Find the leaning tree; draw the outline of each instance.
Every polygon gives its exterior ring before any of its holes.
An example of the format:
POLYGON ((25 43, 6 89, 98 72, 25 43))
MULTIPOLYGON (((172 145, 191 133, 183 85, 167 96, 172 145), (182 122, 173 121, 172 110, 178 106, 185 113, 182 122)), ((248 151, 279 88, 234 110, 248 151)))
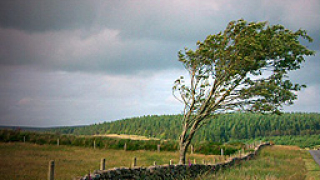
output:
POLYGON ((173 88, 173 95, 184 104, 182 123, 182 132, 179 138, 180 154, 180 164, 185 164, 186 154, 187 149, 196 131, 210 120, 214 120, 218 114, 235 111, 245 111, 280 114, 283 105, 291 105, 297 97, 295 92, 306 86, 304 85, 294 84, 289 80, 287 75, 289 71, 300 69, 300 65, 304 60, 304 55, 312 55, 315 53, 299 43, 302 38, 312 43, 312 38, 308 36, 305 30, 299 30, 294 32, 285 28, 281 25, 274 25, 270 26, 267 22, 249 22, 241 19, 229 23, 224 31, 214 35, 210 35, 202 42, 198 41, 196 50, 186 49, 178 53, 179 60, 184 66, 190 77, 186 79, 181 75, 175 82, 173 88))

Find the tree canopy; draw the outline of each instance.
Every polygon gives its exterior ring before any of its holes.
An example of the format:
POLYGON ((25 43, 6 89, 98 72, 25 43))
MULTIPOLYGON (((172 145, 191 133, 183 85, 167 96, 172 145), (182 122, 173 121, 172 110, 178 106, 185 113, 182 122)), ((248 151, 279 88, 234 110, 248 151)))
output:
POLYGON ((197 41, 197 50, 186 49, 178 53, 179 60, 188 72, 190 76, 187 80, 182 76, 176 80, 173 89, 173 93, 184 105, 183 128, 180 138, 180 163, 185 164, 185 150, 189 145, 196 131, 212 116, 227 112, 236 111, 247 111, 280 114, 283 105, 291 105, 297 97, 294 92, 300 90, 305 85, 294 84, 289 80, 287 75, 289 71, 295 70, 299 69, 305 55, 313 55, 314 51, 307 49, 304 45, 300 44, 300 38, 305 39, 311 43, 312 38, 308 36, 305 30, 291 31, 280 25, 269 26, 267 22, 249 22, 241 19, 229 23, 224 31, 214 35, 209 35, 203 42, 197 41))

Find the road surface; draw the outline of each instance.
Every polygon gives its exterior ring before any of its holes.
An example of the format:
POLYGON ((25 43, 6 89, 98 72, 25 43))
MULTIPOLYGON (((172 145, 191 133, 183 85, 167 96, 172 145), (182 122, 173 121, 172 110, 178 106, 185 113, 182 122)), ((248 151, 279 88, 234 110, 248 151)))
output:
POLYGON ((318 164, 320 165, 320 150, 309 150, 310 153, 318 164))

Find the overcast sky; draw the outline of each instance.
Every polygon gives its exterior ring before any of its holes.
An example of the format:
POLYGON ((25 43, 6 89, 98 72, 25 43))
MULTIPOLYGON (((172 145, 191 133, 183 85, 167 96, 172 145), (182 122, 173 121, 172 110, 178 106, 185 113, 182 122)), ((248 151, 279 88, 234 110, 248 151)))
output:
POLYGON ((174 80, 185 73, 182 64, 178 63, 177 52, 185 47, 195 48, 195 43, 199 40, 204 40, 207 35, 223 31, 229 21, 243 18, 248 21, 268 21, 272 24, 281 24, 292 30, 305 29, 314 40, 312 44, 305 44, 311 49, 315 50, 317 54, 307 58, 301 69, 290 74, 290 79, 297 83, 304 83, 309 87, 298 93, 299 98, 293 106, 285 107, 285 111, 304 112, 320 112, 320 59, 320 0, 246 0, 242 1, 234 0, 204 0, 198 1, 176 0, 130 0, 98 1, 76 0, 72 1, 66 0, 57 1, 37 0, 12 0, 0 2, 0 125, 37 126, 41 127, 90 124, 137 116, 159 114, 177 114, 182 112, 183 106, 172 97, 171 90, 174 80))

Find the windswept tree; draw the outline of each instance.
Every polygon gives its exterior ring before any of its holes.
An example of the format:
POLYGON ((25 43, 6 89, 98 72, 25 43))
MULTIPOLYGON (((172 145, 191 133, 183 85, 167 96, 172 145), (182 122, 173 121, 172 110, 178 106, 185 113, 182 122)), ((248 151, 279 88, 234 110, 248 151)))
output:
POLYGON ((295 92, 301 90, 305 85, 294 84, 289 80, 287 75, 289 71, 300 69, 300 65, 304 60, 304 55, 312 55, 315 53, 299 43, 302 38, 312 43, 312 38, 308 36, 305 30, 299 30, 294 32, 285 28, 281 25, 277 25, 269 26, 267 22, 249 22, 241 19, 229 23, 224 31, 214 35, 210 35, 202 42, 198 41, 196 50, 186 49, 178 53, 179 60, 188 72, 190 77, 186 79, 182 76, 176 80, 173 89, 173 95, 184 104, 182 124, 182 132, 179 138, 180 152, 180 164, 185 164, 185 157, 187 149, 196 131, 206 123, 209 119, 214 120, 216 116, 222 113, 236 111, 245 111, 280 114, 283 105, 292 105, 294 100, 297 98, 295 92))

